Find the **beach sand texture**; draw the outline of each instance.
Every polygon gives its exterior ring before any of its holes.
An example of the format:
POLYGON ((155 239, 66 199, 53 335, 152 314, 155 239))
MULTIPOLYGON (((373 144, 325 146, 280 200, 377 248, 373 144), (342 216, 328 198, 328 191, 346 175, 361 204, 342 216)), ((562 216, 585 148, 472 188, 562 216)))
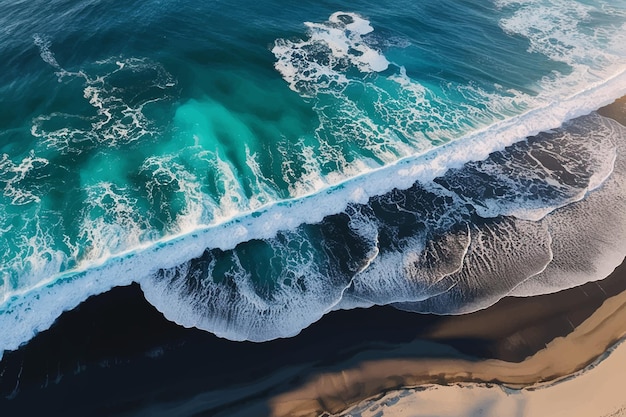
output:
MULTIPOLYGON (((211 417, 405 415, 547 415, 557 408, 569 416, 604 417, 621 413, 623 395, 587 378, 615 361, 626 337, 626 97, 597 111, 626 92, 626 0, 530 1, 310 2, 291 7, 280 1, 204 2, 6 2, 1 9, 0 56, 6 64, 0 106, 0 416, 211 417), (551 398, 555 408, 539 410, 538 394, 551 398), (595 389, 601 390, 603 408, 596 408, 595 389)), ((616 364, 606 369, 604 381, 615 381, 623 372, 616 364)))
POLYGON ((551 383, 534 385, 520 390, 508 389, 504 386, 489 384, 470 384, 464 383, 445 385, 434 385, 392 391, 376 399, 364 402, 341 414, 345 416, 371 417, 376 416, 413 417, 457 417, 546 416, 586 416, 619 417, 626 416, 626 398, 622 378, 623 373, 626 369, 626 345, 622 342, 608 353, 578 373, 551 383))
MULTIPOLYGON (((492 403, 495 408, 485 415, 499 415, 501 408, 508 410, 506 415, 534 416, 551 415, 586 416, 604 416, 619 410, 626 404, 626 391, 619 381, 626 368, 626 345, 620 344, 610 356, 603 357, 607 350, 626 335, 626 291, 609 298, 588 318, 565 337, 559 337, 548 343, 544 349, 520 362, 512 362, 496 359, 478 360, 456 359, 404 359, 364 361, 356 367, 318 376, 300 389, 275 398, 272 412, 277 416, 311 416, 325 413, 344 415, 381 415, 374 413, 352 413, 368 404, 367 411, 376 405, 395 403, 389 399, 394 397, 400 404, 393 407, 390 415, 411 416, 469 415, 467 406, 473 401, 478 409, 488 409, 487 404, 492 403), (378 395, 378 401, 367 402, 352 410, 348 407, 362 399, 378 395), (423 397, 429 405, 423 410, 417 405, 423 397), (557 410, 544 409, 544 402, 557 410), (420 387, 413 390, 396 390, 407 387, 420 387), (571 376, 582 369, 581 373, 572 379, 571 376), (558 407, 561 402, 567 403, 567 407, 558 407), (391 392, 381 398, 381 393, 391 392), (493 384, 488 387, 485 382, 493 384)), ((483 336, 489 338, 488 329, 499 329, 498 323, 507 320, 499 308, 485 309, 485 315, 490 314, 495 326, 483 325, 483 336)), ((461 321, 457 322, 457 335, 466 335, 471 326, 468 319, 469 328, 461 321)), ((626 268, 622 264, 612 277, 626 281, 626 268)), ((450 337, 454 332, 452 325, 445 330, 450 337)))
MULTIPOLYGON (((443 322, 430 333, 429 338, 437 340, 481 339, 488 340, 495 357, 509 357, 514 360, 428 359, 420 358, 365 360, 353 367, 319 375, 298 389, 275 398, 272 402, 273 416, 343 415, 348 416, 504 416, 558 416, 605 417, 626 415, 626 390, 621 380, 626 370, 626 346, 623 342, 626 332, 626 290, 611 296, 578 325, 570 319, 585 310, 577 310, 574 289, 558 294, 552 294, 548 304, 546 298, 532 297, 519 304, 505 300, 485 310, 443 322), (520 361, 514 361, 516 346, 527 344, 535 338, 541 338, 562 327, 562 320, 568 321, 573 330, 564 337, 556 337, 537 352, 520 361), (525 311, 516 311, 520 306, 525 311)), ((613 118, 622 124, 626 123, 626 98, 622 98, 600 110, 600 114, 613 118)), ((626 265, 622 264, 605 281, 587 284, 587 288, 594 284, 607 295, 603 285, 622 285, 626 278, 626 265)), ((581 286, 585 299, 588 295, 581 286)))
MULTIPOLYGON (((527 416, 609 417, 623 415, 625 392, 619 379, 626 369, 624 343, 607 357, 606 352, 626 335, 626 264, 622 264, 608 278, 556 293, 530 297, 508 297, 483 310, 461 316, 441 316, 406 313, 388 307, 332 312, 294 338, 259 344, 229 342, 195 329, 184 329, 168 321, 146 302, 137 286, 119 288, 86 301, 79 309, 65 313, 52 328, 42 333, 17 351, 8 353, 0 364, 0 389, 6 398, 0 399, 0 410, 28 415, 45 410, 55 415, 148 415, 299 416, 360 415, 437 416, 460 415, 527 416), (71 394, 72 402, 62 400, 71 394)), ((625 124, 625 98, 599 111, 625 124)))

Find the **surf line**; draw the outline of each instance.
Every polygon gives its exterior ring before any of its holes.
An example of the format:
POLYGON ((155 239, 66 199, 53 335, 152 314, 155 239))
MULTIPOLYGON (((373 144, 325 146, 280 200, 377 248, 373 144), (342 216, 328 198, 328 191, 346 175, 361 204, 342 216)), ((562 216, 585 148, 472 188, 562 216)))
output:
POLYGON ((297 198, 271 202, 253 211, 238 213, 218 224, 205 225, 141 245, 51 276, 30 287, 5 294, 0 304, 0 323, 9 325, 17 331, 0 345, 0 351, 14 349, 51 325, 62 312, 73 308, 90 296, 105 292, 116 286, 139 282, 161 269, 172 268, 201 255, 207 248, 232 249, 238 244, 253 239, 266 239, 274 237, 279 231, 293 229, 302 224, 319 222, 326 216, 343 211, 351 203, 366 203, 370 197, 383 194, 395 188, 407 189, 417 182, 428 182, 441 175, 451 168, 459 168, 466 162, 485 159, 489 154, 540 132, 556 128, 567 121, 591 112, 626 94, 626 69, 611 78, 564 99, 504 120, 470 133, 454 141, 424 153, 403 158, 391 164, 366 171, 346 180, 297 198), (15 329, 14 322, 20 322, 21 329, 15 329))
POLYGON ((163 256, 172 247, 185 242, 186 255, 162 258, 162 262, 151 270, 173 267, 190 259, 201 255, 205 248, 231 249, 248 240, 273 238, 280 230, 291 230, 303 224, 320 222, 324 217, 341 212, 351 203, 365 204, 370 197, 384 194, 394 189, 407 189, 417 182, 429 182, 452 168, 459 168, 467 162, 487 159, 488 155, 533 135, 561 126, 564 122, 589 113, 626 94, 626 69, 598 86, 589 88, 562 101, 554 102, 490 125, 424 153, 402 158, 393 163, 368 170, 343 181, 298 197, 270 202, 251 211, 239 212, 217 224, 201 225, 196 228, 149 242, 52 276, 27 289, 6 294, 0 304, 28 292, 91 270, 108 268, 111 263, 122 263, 136 255, 153 252, 163 256), (323 204, 330 195, 331 204, 323 204))

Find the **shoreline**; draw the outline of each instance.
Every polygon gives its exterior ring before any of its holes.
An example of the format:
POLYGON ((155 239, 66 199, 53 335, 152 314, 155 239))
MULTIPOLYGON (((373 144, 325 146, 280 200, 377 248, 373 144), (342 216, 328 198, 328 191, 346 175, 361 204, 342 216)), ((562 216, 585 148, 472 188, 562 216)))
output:
POLYGON ((470 416, 497 417, 513 414, 517 415, 540 416, 551 415, 621 417, 626 416, 626 401, 623 397, 621 376, 626 368, 626 340, 624 338, 596 360, 578 372, 547 383, 541 383, 518 389, 511 389, 504 386, 487 383, 461 383, 442 385, 430 385, 404 388, 396 391, 390 391, 349 408, 348 415, 358 415, 362 417, 371 417, 385 415, 396 417, 429 417, 436 415, 443 417, 468 417, 468 409, 474 411, 470 416), (457 401, 452 404, 448 401, 451 396, 457 401))
MULTIPOLYGON (((522 301, 506 297, 487 309, 458 317, 454 322, 443 322, 428 335, 434 340, 447 341, 470 338, 491 340, 492 357, 480 359, 475 353, 472 358, 449 358, 443 359, 421 358, 381 359, 369 358, 352 367, 336 372, 321 373, 297 389, 272 399, 272 416, 299 416, 339 415, 347 410, 374 403, 373 398, 386 397, 388 392, 405 391, 410 399, 408 388, 417 388, 412 395, 421 398, 426 385, 447 386, 451 384, 494 384, 498 387, 519 390, 535 390, 542 386, 558 386, 561 380, 576 380, 581 375, 585 375, 587 367, 593 368, 615 349, 623 358, 626 346, 623 342, 626 337, 626 291, 623 284, 626 279, 626 259, 605 279, 551 294, 529 297, 522 301), (581 290, 587 298, 593 298, 587 293, 595 284, 606 297, 600 305, 594 309, 588 305, 582 309, 577 309, 571 295, 581 290), (529 340, 544 338, 552 334, 551 340, 535 352, 522 359, 512 353, 519 345, 530 344, 529 340), (520 316, 536 325, 527 328, 519 321, 520 316), (563 334, 563 319, 571 326, 571 330, 563 334)), ((598 113, 626 125, 626 96, 598 110, 598 113)), ((611 404, 619 412, 624 412, 624 404, 616 396, 611 404)), ((397 413, 390 407, 390 415, 403 415, 400 406, 397 413)), ((401 397, 396 397, 391 403, 399 401, 401 397)), ((440 398, 442 405, 446 398, 440 398)))
POLYGON ((536 383, 540 378, 527 379, 533 372, 549 370, 544 380, 571 373, 594 361, 626 331, 626 265, 625 261, 608 278, 557 293, 525 298, 505 298, 487 309, 461 316, 422 315, 404 312, 388 307, 333 312, 295 337, 260 344, 228 341, 199 330, 182 328, 168 321, 143 299, 138 285, 123 287, 90 299, 76 310, 64 314, 54 326, 17 351, 8 353, 0 363, 0 410, 24 414, 46 413, 67 416, 155 416, 208 414, 218 416, 312 416, 331 411, 339 412, 363 401, 405 386, 423 386, 425 371, 430 384, 451 384, 450 372, 456 372, 454 381, 496 382, 490 373, 499 370, 516 378, 506 381, 511 386, 527 382, 536 383), (556 368, 542 367, 546 360, 557 362, 562 358, 559 354, 573 334, 592 330, 592 335, 577 339, 593 345, 578 348, 575 360, 556 368), (553 356, 544 354, 546 344, 552 347, 553 356), (525 359, 535 357, 533 370, 525 359), (621 307, 620 316, 612 314, 621 307))
MULTIPOLYGON (((205 248, 210 247, 226 250, 242 242, 273 235, 281 228, 321 220, 323 216, 332 214, 350 202, 361 202, 369 196, 380 195, 394 188, 407 188, 419 180, 430 180, 452 168, 459 167, 469 161, 484 159, 492 152, 544 131, 548 131, 569 120, 587 114, 617 95, 626 93, 626 70, 611 77, 599 87, 581 91, 561 101, 526 111, 509 119, 501 120, 463 136, 423 154, 402 158, 391 164, 368 171, 366 180, 363 173, 344 181, 329 186, 328 190, 338 190, 339 198, 333 201, 333 213, 315 210, 320 192, 286 200, 289 204, 284 206, 275 202, 229 219, 223 223, 159 240, 157 244, 124 251, 100 261, 92 268, 67 271, 55 275, 29 290, 24 290, 14 301, 8 293, 4 297, 5 312, 0 317, 0 325, 9 328, 16 321, 21 322, 20 330, 0 346, 1 351, 16 349, 31 338, 33 334, 49 328, 62 312, 74 308, 90 296, 101 294, 116 286, 129 285, 132 281, 144 279, 148 276, 127 278, 129 271, 134 272, 137 264, 151 265, 153 273, 160 268, 169 268, 201 255, 205 248), (87 277, 67 281, 57 287, 53 284, 74 276, 95 274, 100 276, 105 269, 105 279, 92 279, 86 291, 82 283, 87 277), (184 256, 170 244, 188 239, 190 243, 184 256), (529 115, 548 113, 551 117, 528 121, 529 115), (489 138, 490 149, 479 147, 485 137, 489 138), (395 178, 394 187, 387 184, 390 176, 395 178), (35 305, 39 314, 30 314, 35 305), (294 206, 300 215, 293 215, 294 206), (278 215, 281 222, 272 221, 278 215), (234 234, 230 228, 237 224, 234 234), (153 262, 156 257, 160 260, 157 264, 153 262), (253 212, 261 214, 257 218, 253 212), (260 220, 270 218, 264 223, 260 220)), ((180 310, 186 307, 185 303, 176 306, 155 297, 151 302, 159 304, 159 308, 169 319, 187 327, 199 325, 193 314, 181 314, 180 310)), ((238 333, 224 334, 220 337, 242 339, 238 333)), ((282 337, 295 333, 281 333, 271 337, 282 337)), ((272 338, 265 337, 254 342, 264 342, 272 338)))
MULTIPOLYGON (((146 300, 137 284, 118 288, 90 298, 73 310, 63 313, 51 328, 40 333, 16 351, 6 352, 0 362, 0 411, 23 415, 41 413, 69 416, 213 415, 218 416, 305 416, 340 412, 362 401, 403 387, 475 381, 521 387, 570 375, 593 362, 626 333, 626 287, 626 261, 607 278, 551 294, 528 297, 505 297, 491 307, 466 315, 444 316, 403 312, 388 306, 331 312, 293 338, 260 343, 229 341, 200 330, 183 328, 167 320, 146 300), (576 352, 564 359, 563 350, 576 352)), ((626 96, 613 105, 600 109, 600 113, 626 124, 626 96)))
MULTIPOLYGON (((333 415, 343 412, 351 406, 388 392, 432 384, 443 385, 456 384, 487 383, 514 389, 534 387, 544 383, 553 384, 561 378, 566 378, 590 365, 626 336, 626 290, 609 298, 585 320, 564 337, 560 336, 547 343, 545 348, 519 362, 512 362, 499 359, 453 358, 446 359, 416 358, 365 360, 355 367, 338 372, 319 375, 299 389, 279 396, 272 401, 272 416, 317 416, 326 413, 333 415)), ((458 323, 457 336, 472 333, 464 324, 476 324, 476 319, 466 319, 466 323, 458 323)), ((610 277, 626 281, 626 262, 621 264, 610 277)), ((444 333, 453 334, 452 326, 445 328, 444 333)), ((492 308, 492 315, 502 313, 492 308)), ((619 350, 626 350, 626 346, 622 343, 619 350)))

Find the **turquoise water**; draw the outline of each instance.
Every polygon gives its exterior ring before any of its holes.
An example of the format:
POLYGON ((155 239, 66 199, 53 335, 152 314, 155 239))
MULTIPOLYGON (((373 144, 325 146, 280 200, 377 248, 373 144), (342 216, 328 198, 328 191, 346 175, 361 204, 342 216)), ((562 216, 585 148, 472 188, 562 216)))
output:
MULTIPOLYGON (((588 117, 515 148, 504 148, 587 113, 626 93, 626 2, 481 1, 397 2, 391 6, 365 1, 348 4, 335 1, 290 5, 279 2, 154 2, 21 2, 0 6, 0 59, 6 66, 0 77, 0 320, 4 328, 15 328, 0 340, 1 349, 14 349, 88 296, 138 280, 148 299, 171 320, 233 339, 265 340, 293 335, 332 309, 392 303, 411 310, 456 313, 483 307, 512 291, 527 295, 573 286, 584 278, 564 279, 562 274, 577 249, 563 224, 574 223, 559 207, 583 207, 588 191, 601 188, 609 200, 623 192, 604 183, 618 175, 621 130, 607 121, 588 117)), ((624 255, 609 246, 601 250, 614 264, 624 255)), ((608 242, 619 242, 621 228, 616 225, 608 242)))

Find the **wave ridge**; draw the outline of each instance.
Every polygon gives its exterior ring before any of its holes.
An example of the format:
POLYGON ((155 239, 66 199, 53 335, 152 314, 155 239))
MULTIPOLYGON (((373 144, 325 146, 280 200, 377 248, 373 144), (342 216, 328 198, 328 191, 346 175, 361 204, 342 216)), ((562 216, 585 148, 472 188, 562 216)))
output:
MULTIPOLYGON (((15 349, 37 332, 49 327, 62 311, 73 308, 89 296, 106 291, 112 287, 139 281, 146 292, 147 283, 157 271, 177 267, 190 259, 200 257, 209 247, 224 251, 234 248, 242 242, 275 238, 280 230, 293 230, 303 224, 317 224, 327 216, 340 212, 352 203, 366 204, 370 197, 381 195, 394 189, 408 189, 416 183, 428 183, 453 168, 460 168, 466 161, 485 159, 490 153, 537 133, 559 126, 564 121, 581 115, 610 102, 616 97, 626 93, 626 73, 621 73, 599 86, 586 90, 571 98, 496 124, 482 131, 423 155, 403 159, 394 164, 377 169, 305 197, 265 205, 260 209, 229 220, 221 224, 197 229, 188 233, 141 246, 75 270, 52 276, 32 287, 18 292, 5 294, 0 312, 3 328, 16 329, 3 340, 2 350, 15 349)), ((318 317, 340 300, 336 297, 319 313, 318 317)), ((347 282, 336 284, 345 289, 347 282)))

